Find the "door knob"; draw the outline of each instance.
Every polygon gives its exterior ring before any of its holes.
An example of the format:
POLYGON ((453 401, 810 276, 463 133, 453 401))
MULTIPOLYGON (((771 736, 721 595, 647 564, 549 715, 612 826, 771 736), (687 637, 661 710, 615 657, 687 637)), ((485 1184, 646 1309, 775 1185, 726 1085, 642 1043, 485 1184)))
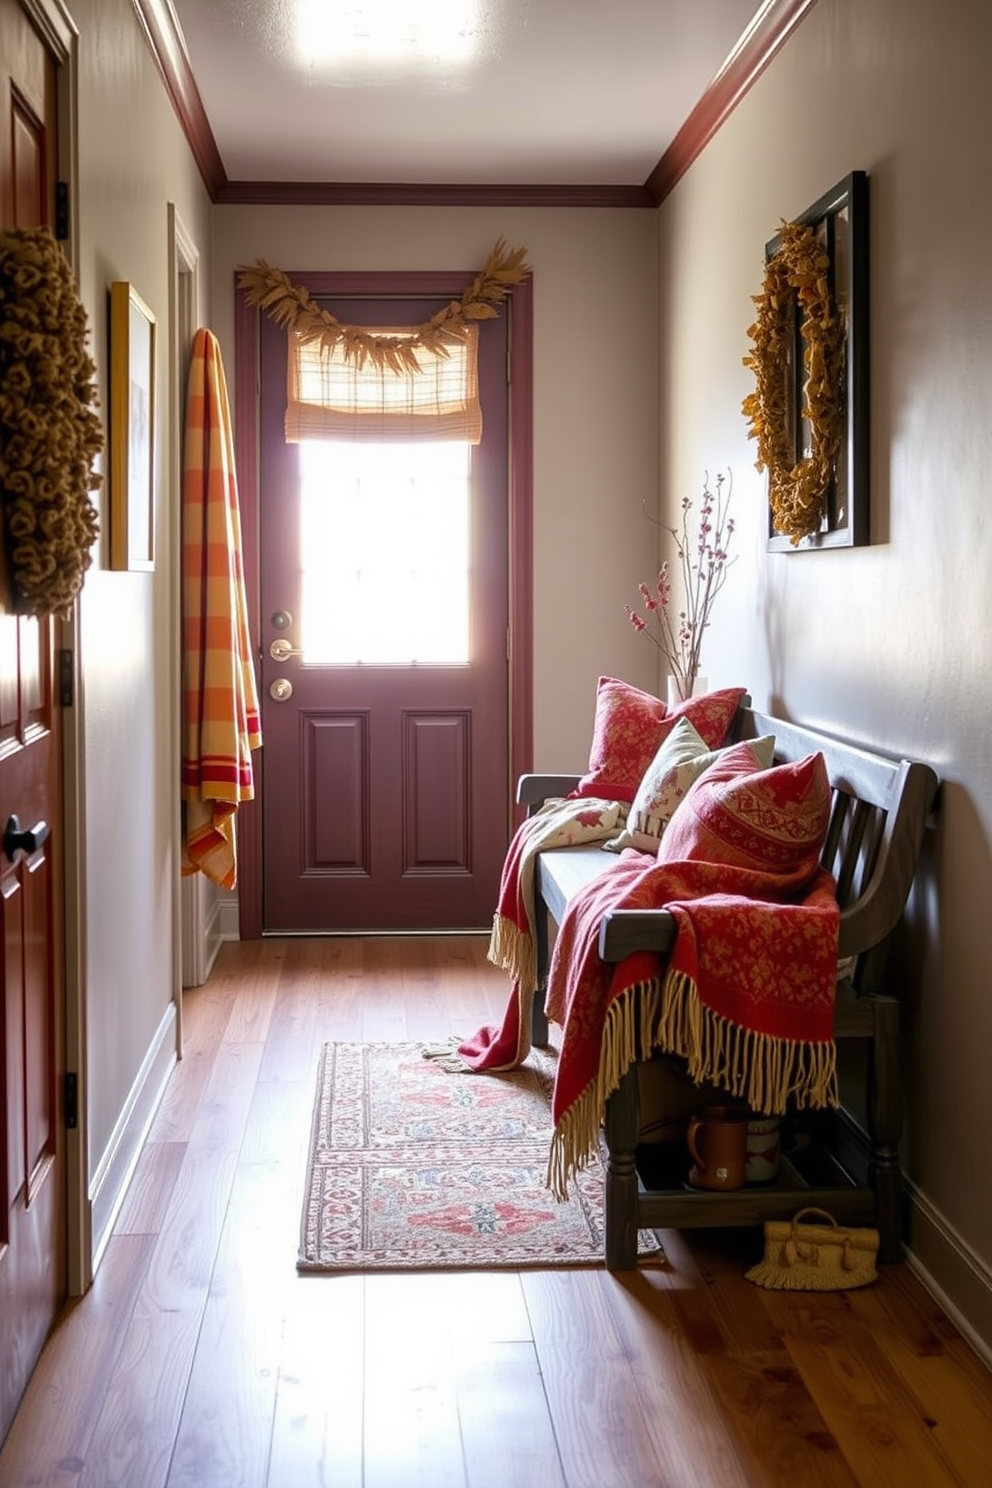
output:
POLYGON ((293 687, 291 682, 285 678, 277 678, 270 684, 269 691, 270 695, 275 702, 285 702, 289 700, 293 693, 293 687))
POLYGON ((304 651, 300 648, 295 648, 287 638, 280 637, 273 640, 270 646, 270 656, 278 662, 282 662, 293 656, 301 656, 304 651))
POLYGON ((50 832, 50 826, 42 819, 29 829, 22 829, 17 815, 11 815, 6 822, 3 838, 3 849, 9 860, 13 861, 20 850, 29 855, 35 853, 47 838, 50 832))

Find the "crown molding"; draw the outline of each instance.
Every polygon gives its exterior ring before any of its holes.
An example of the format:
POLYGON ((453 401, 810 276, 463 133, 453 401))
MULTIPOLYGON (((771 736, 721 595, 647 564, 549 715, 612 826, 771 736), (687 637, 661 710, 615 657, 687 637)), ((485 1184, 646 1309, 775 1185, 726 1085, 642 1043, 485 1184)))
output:
POLYGON ((173 106, 209 195, 214 201, 227 179, 225 169, 195 81, 181 28, 170 0, 132 0, 132 5, 147 40, 173 106))
POLYGON ((645 186, 653 204, 660 205, 753 85, 762 72, 817 0, 766 0, 646 181, 645 186))
POLYGON ((291 205, 449 206, 518 206, 652 208, 656 205, 646 187, 637 185, 496 185, 290 181, 237 181, 225 181, 214 198, 218 204, 291 205))

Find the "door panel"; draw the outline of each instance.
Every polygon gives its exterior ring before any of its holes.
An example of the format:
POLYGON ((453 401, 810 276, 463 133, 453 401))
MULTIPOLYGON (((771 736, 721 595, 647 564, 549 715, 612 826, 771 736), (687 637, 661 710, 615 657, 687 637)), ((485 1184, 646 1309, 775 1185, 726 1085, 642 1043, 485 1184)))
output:
MULTIPOLYGON (((484 324, 480 338, 480 380, 484 417, 483 443, 471 451, 471 657, 468 665, 318 665, 299 655, 273 660, 270 644, 281 637, 297 648, 300 637, 299 451, 282 437, 286 384, 286 333, 265 317, 261 327, 260 553, 263 735, 263 926, 268 933, 486 928, 491 922, 510 825, 507 632, 508 611, 506 316, 484 324), (293 694, 284 702, 272 697, 273 683, 289 683, 293 694), (275 623, 283 612, 295 618, 285 630, 275 623)), ((448 300, 393 301, 324 301, 341 320, 370 324, 419 324, 448 300)), ((394 623, 405 623, 400 604, 394 623)))
POLYGON ((369 873, 368 784, 368 717, 364 714, 349 717, 339 713, 336 717, 302 715, 301 723, 303 735, 303 798, 312 805, 307 814, 304 853, 304 873, 335 870, 369 873))
POLYGON ((467 710, 447 715, 405 715, 403 722, 404 733, 401 766, 404 775, 402 799, 411 804, 403 819, 404 854, 402 868, 404 873, 470 872, 470 834, 471 786, 470 753, 471 718, 467 710))
MULTIPOLYGON (((0 835, 13 815, 23 829, 47 822, 51 833, 35 847, 0 851, 0 928, 4 937, 0 965, 0 1232, 0 1440, 5 1434, 66 1290, 65 1164, 60 1142, 58 1097, 63 1066, 60 932, 56 893, 59 844, 60 718, 53 699, 54 622, 5 614, 0 606, 0 835)), ((16 1, 0 0, 0 69, 6 113, 0 128, 0 229, 48 222, 56 131, 55 64, 16 1)))

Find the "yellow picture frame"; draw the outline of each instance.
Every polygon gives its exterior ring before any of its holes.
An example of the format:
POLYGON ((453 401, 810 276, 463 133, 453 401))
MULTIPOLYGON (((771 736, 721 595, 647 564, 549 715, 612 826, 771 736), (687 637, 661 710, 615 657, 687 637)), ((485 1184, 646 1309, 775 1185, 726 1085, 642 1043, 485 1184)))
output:
POLYGON ((156 317, 129 281, 113 281, 110 286, 109 338, 110 346, 109 437, 110 568, 117 570, 153 570, 155 565, 155 411, 156 317))

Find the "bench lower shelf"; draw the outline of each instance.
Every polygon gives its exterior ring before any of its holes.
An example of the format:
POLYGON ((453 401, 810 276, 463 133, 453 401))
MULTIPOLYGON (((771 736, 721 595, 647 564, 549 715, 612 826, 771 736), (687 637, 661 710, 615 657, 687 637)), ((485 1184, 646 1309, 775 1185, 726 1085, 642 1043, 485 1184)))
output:
MULTIPOLYGON (((727 1192, 699 1190, 684 1183, 662 1188, 648 1187, 642 1177, 638 1179, 637 1215, 639 1228, 694 1228, 759 1225, 770 1219, 791 1218, 799 1209, 809 1206, 824 1208, 838 1220, 870 1223, 874 1209, 874 1194, 870 1188, 860 1186, 826 1153, 782 1159, 778 1176, 772 1183, 750 1185, 727 1192)), ((643 1158, 639 1166, 651 1175, 643 1158)))

